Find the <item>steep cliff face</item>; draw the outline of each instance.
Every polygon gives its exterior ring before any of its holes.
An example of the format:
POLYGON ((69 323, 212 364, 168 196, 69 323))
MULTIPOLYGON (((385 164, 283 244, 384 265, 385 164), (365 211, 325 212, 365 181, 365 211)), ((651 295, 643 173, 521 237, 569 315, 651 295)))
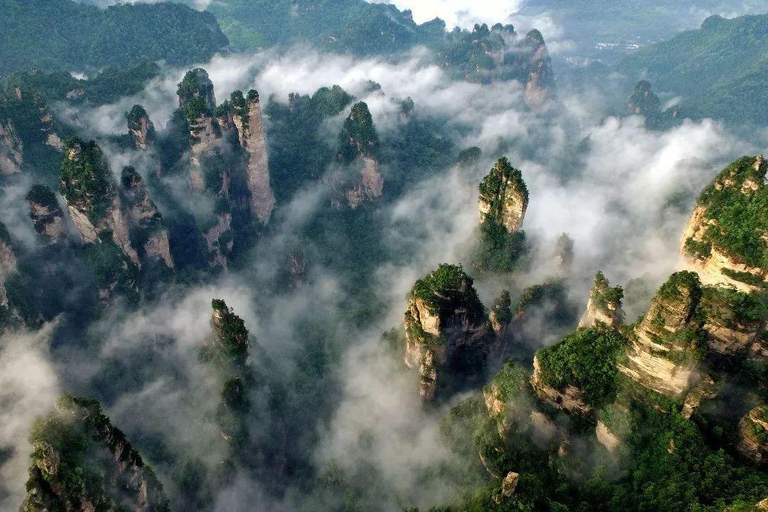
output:
POLYGON ((534 109, 540 109, 545 105, 551 94, 554 83, 554 75, 551 58, 542 35, 539 31, 534 29, 527 34, 523 42, 522 47, 527 54, 522 57, 527 60, 526 64, 527 78, 525 82, 525 95, 528 105, 534 109))
POLYGON ((257 219, 264 224, 268 223, 275 205, 275 197, 271 187, 268 160, 267 145, 262 122, 261 106, 258 92, 252 89, 245 97, 238 91, 232 94, 231 102, 233 113, 233 122, 238 132, 240 147, 245 151, 247 159, 247 183, 251 196, 251 208, 257 219))
POLYGON ((459 371, 473 371, 469 368, 456 368, 458 362, 454 359, 465 350, 480 352, 486 349, 483 338, 485 313, 473 285, 473 281, 460 267, 443 264, 438 269, 416 283, 411 291, 404 321, 406 337, 405 364, 411 368, 418 368, 421 379, 420 391, 423 400, 434 400, 440 380, 452 368, 459 371))
POLYGON ((231 447, 230 453, 223 463, 230 466, 236 460, 246 460, 253 455, 253 448, 244 449, 249 437, 249 388, 253 381, 247 362, 252 348, 248 331, 243 320, 222 300, 214 299, 212 303, 211 335, 207 339, 201 353, 202 360, 211 366, 222 386, 221 403, 216 416, 220 429, 221 438, 231 447))
POLYGON ((738 451, 746 458, 757 464, 763 464, 768 463, 768 408, 765 406, 760 406, 753 409, 743 418, 739 424, 739 440, 737 446, 738 451))
POLYGON ((370 112, 366 103, 361 102, 353 105, 350 115, 346 119, 339 138, 339 146, 336 159, 337 167, 329 177, 330 182, 340 194, 342 198, 334 199, 334 203, 337 208, 350 208, 354 209, 366 202, 381 196, 383 192, 384 181, 380 167, 380 147, 379 138, 370 112))
POLYGON ((164 262, 167 267, 173 268, 174 264, 170 251, 168 232, 162 217, 154 203, 149 196, 141 177, 133 167, 127 167, 122 171, 121 180, 123 201, 137 239, 141 242, 143 250, 142 260, 164 262))
POLYGON ((23 163, 23 143, 17 134, 13 123, 9 120, 0 120, 0 175, 7 176, 21 172, 21 166, 23 163))
POLYGON ((206 229, 202 234, 209 252, 210 264, 214 267, 228 268, 228 256, 232 250, 234 241, 231 228, 232 216, 227 212, 218 214, 212 227, 206 229))
POLYGON ((170 509, 161 484, 150 467, 146 465, 139 454, 130 444, 123 433, 111 424, 97 402, 65 394, 56 403, 55 411, 39 420, 29 438, 34 448, 27 484, 27 496, 20 508, 22 512, 70 511, 123 510, 134 512, 164 512, 170 509))
POLYGON ((60 242, 66 239, 68 234, 66 223, 64 219, 64 215, 59 205, 55 195, 47 186, 37 184, 33 186, 28 193, 26 197, 30 210, 30 217, 33 222, 35 230, 39 234, 41 238, 47 242, 54 243, 60 242))
POLYGON ((61 165, 60 191, 67 201, 67 208, 77 229, 85 243, 90 243, 110 241, 117 245, 133 264, 139 265, 138 253, 131 245, 128 222, 121 207, 114 180, 103 153, 94 141, 86 142, 77 138, 67 139, 65 155, 61 165))
POLYGON ((534 370, 531 383, 539 398, 557 408, 581 415, 585 415, 613 401, 617 392, 618 362, 627 348, 627 340, 621 333, 601 324, 597 328, 580 329, 568 335, 555 345, 538 351, 534 360, 534 370))
POLYGON ((521 171, 514 169, 506 158, 501 158, 480 185, 479 209, 481 222, 487 222, 504 227, 508 233, 518 232, 522 227, 529 200, 528 189, 523 180, 521 171))
POLYGON ((134 105, 127 116, 128 128, 132 143, 135 149, 144 151, 148 150, 150 146, 156 139, 156 133, 155 128, 143 106, 139 105, 134 105))
POLYGON ((646 314, 633 331, 631 338, 632 343, 625 362, 620 367, 621 372, 645 387, 671 398, 681 398, 702 378, 695 367, 704 341, 699 318, 696 313, 702 293, 702 289, 698 276, 691 272, 680 272, 675 274, 662 286, 653 300, 646 314))
POLYGON ((0 222, 0 307, 8 307, 8 301, 7 292, 5 286, 5 282, 10 275, 17 270, 17 262, 15 254, 11 246, 11 242, 10 235, 4 223, 0 222))
POLYGON ((177 92, 179 103, 189 128, 190 148, 190 163, 189 174, 190 184, 193 189, 201 191, 206 188, 205 170, 203 164, 203 158, 214 155, 215 151, 222 136, 222 130, 218 120, 214 115, 216 107, 216 99, 214 93, 214 87, 205 69, 197 68, 186 73, 183 79, 179 84, 177 92))
POLYGON ((624 319, 624 315, 622 309, 623 289, 620 287, 611 287, 608 281, 602 273, 598 272, 594 280, 586 310, 579 323, 579 328, 593 327, 600 323, 607 325, 608 327, 615 328, 622 324, 624 319))
POLYGON ((768 358, 768 345, 761 335, 764 331, 765 321, 768 315, 765 304, 757 294, 747 294, 730 288, 714 287, 705 287, 703 291, 700 306, 701 311, 705 319, 703 328, 706 332, 708 345, 712 351, 726 356, 741 355, 760 360, 768 358))
POLYGON ((489 314, 489 319, 494 332, 501 338, 503 338, 506 330, 513 318, 511 307, 511 297, 509 291, 503 291, 499 298, 495 300, 492 308, 489 314))
POLYGON ((519 36, 512 25, 497 24, 489 28, 486 24, 476 24, 472 31, 454 31, 448 34, 437 54, 439 64, 448 70, 455 79, 484 83, 495 81, 517 80, 525 87, 525 99, 530 107, 536 109, 545 105, 554 88, 554 76, 551 60, 543 37, 538 30, 532 30, 523 37, 519 36))
POLYGON ((764 286, 768 269, 768 210, 765 206, 768 202, 768 188, 765 184, 765 177, 768 165, 762 157, 741 157, 724 169, 702 193, 684 233, 682 241, 682 254, 687 264, 698 272, 704 284, 730 286, 746 292, 758 290, 764 286))

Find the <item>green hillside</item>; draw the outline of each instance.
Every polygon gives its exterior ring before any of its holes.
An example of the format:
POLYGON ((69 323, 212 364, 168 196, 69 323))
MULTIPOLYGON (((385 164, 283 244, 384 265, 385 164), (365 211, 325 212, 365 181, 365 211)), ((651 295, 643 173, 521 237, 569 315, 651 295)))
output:
POLYGON ((213 15, 196 11, 183 5, 170 3, 122 5, 102 9, 68 0, 0 0, 0 76, 16 71, 42 67, 47 70, 88 71, 106 66, 121 66, 140 61, 164 60, 171 64, 185 64, 209 59, 214 53, 228 46, 228 40, 219 27, 213 15))
POLYGON ((763 123, 768 113, 768 100, 764 94, 768 81, 768 15, 741 17, 729 20, 718 16, 709 17, 699 30, 683 32, 670 40, 650 46, 627 58, 617 66, 616 70, 626 75, 633 83, 642 77, 650 81, 659 93, 683 97, 680 108, 681 116, 697 118, 708 117, 720 118, 733 123, 763 123))

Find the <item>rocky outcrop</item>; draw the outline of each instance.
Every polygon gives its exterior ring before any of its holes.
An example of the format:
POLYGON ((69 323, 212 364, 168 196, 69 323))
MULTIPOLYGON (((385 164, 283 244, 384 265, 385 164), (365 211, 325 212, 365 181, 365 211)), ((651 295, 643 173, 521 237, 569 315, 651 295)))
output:
POLYGON ((9 120, 4 121, 0 119, 0 175, 7 176, 21 172, 21 167, 23 163, 23 144, 17 133, 13 123, 9 120))
POLYGON ((765 406, 760 406, 751 410, 739 423, 739 439, 737 445, 738 452, 747 459, 756 464, 763 465, 768 463, 768 408, 765 406))
POLYGON ((682 255, 687 266, 698 273, 703 283, 709 285, 734 287, 745 292, 760 290, 766 283, 768 252, 768 214, 763 213, 762 205, 768 192, 765 182, 768 165, 762 156, 754 157, 743 157, 731 164, 717 176, 713 182, 702 192, 682 238, 682 255))
POLYGON ((579 324, 579 328, 587 328, 596 326, 598 324, 604 324, 611 328, 615 328, 622 324, 624 319, 624 314, 621 308, 622 304, 623 292, 621 287, 610 287, 609 282, 601 272, 597 272, 593 285, 590 291, 590 295, 586 311, 582 317, 579 324))
POLYGON ((582 391, 575 386, 568 384, 561 389, 556 389, 546 383, 542 376, 542 367, 538 354, 534 359, 534 371, 531 380, 531 385, 534 390, 540 399, 559 409, 565 410, 570 413, 584 415, 591 413, 593 409, 591 405, 587 404, 582 391))
POLYGON ((121 181, 122 186, 121 191, 124 203, 134 231, 138 240, 143 241, 142 247, 143 251, 142 259, 150 262, 163 261, 168 268, 173 268, 174 264, 170 251, 168 232, 162 217, 154 203, 149 196, 141 177, 133 167, 127 167, 122 172, 121 181))
POLYGON ((628 101, 627 106, 628 111, 634 115, 640 115, 645 117, 658 115, 660 111, 660 101, 658 96, 652 91, 652 87, 650 82, 644 80, 637 83, 631 96, 628 101))
POLYGON ((151 468, 146 464, 121 431, 112 425, 97 402, 65 394, 56 403, 56 408, 33 433, 30 440, 34 448, 27 484, 27 496, 20 508, 21 512, 42 512, 54 510, 88 511, 103 510, 124 510, 134 512, 164 512, 170 510, 162 485, 151 468), (87 461, 89 471, 83 471, 83 461, 87 461))
POLYGON ((26 197, 30 210, 30 216, 36 231, 44 241, 51 243, 61 242, 67 238, 68 232, 63 212, 60 207, 55 195, 47 186, 37 184, 33 186, 28 193, 26 197))
POLYGON ((366 103, 360 102, 353 106, 350 115, 346 119, 339 137, 339 147, 336 158, 337 166, 330 174, 328 178, 335 190, 343 197, 334 199, 334 205, 338 208, 349 208, 354 209, 369 201, 381 196, 383 192, 384 181, 380 167, 380 147, 379 138, 370 112, 366 103))
POLYGON ((703 328, 706 332, 708 345, 711 350, 724 356, 745 355, 751 358, 763 360, 768 358, 768 346, 762 336, 768 312, 764 303, 756 293, 748 294, 731 288, 715 287, 704 287, 700 308, 705 319, 703 328))
POLYGON ((131 110, 127 115, 127 119, 130 138, 134 149, 144 151, 148 150, 156 138, 156 133, 154 125, 151 121, 145 109, 140 105, 134 105, 131 110))
POLYGON ((420 392, 423 399, 429 401, 435 398, 441 377, 449 367, 453 367, 454 358, 464 350, 476 350, 481 353, 487 349, 484 338, 485 313, 473 285, 473 281, 460 267, 443 264, 438 269, 416 283, 411 291, 404 321, 406 333, 405 364, 411 368, 418 368, 421 380, 420 392))
MULTIPOLYGON (((206 187, 205 174, 203 164, 203 158, 213 156, 222 136, 222 129, 214 113, 216 106, 213 83, 204 69, 198 68, 186 73, 182 81, 178 86, 177 94, 179 99, 179 105, 189 128, 190 148, 190 162, 189 173, 190 185, 194 190, 203 191, 206 187)), ((221 192, 216 189, 215 193, 221 192)))
POLYGON ((231 225, 232 217, 230 213, 223 213, 218 215, 214 225, 203 232, 203 236, 206 242, 210 257, 210 264, 215 267, 227 268, 228 264, 227 256, 233 248, 234 241, 232 235, 231 225))
POLYGON ((598 442, 611 451, 617 450, 621 444, 621 439, 606 426, 602 421, 598 420, 595 431, 598 442))
POLYGON ((555 270, 558 275, 562 275, 567 273, 570 271, 573 264, 574 256, 574 241, 567 233, 563 233, 557 240, 555 248, 554 262, 555 270))
POLYGON ((109 241, 115 243, 134 265, 139 265, 139 257, 137 251, 132 247, 127 219, 122 209, 115 182, 102 151, 94 141, 86 142, 77 138, 67 140, 65 156, 61 166, 60 190, 67 202, 67 208, 77 229, 85 243, 91 243, 109 241))
POLYGON ((10 275, 16 271, 17 265, 16 257, 11 245, 10 235, 5 225, 0 221, 0 307, 8 307, 8 301, 7 292, 5 286, 5 282, 10 275))
POLYGON ((542 35, 539 31, 534 29, 527 34, 522 46, 527 55, 524 56, 527 74, 525 82, 525 97, 529 106, 534 109, 539 109, 545 106, 551 94, 554 83, 554 75, 551 58, 542 35))
POLYGON ((694 366, 697 361, 697 335, 701 326, 695 314, 702 294, 700 282, 695 273, 683 271, 675 274, 662 286, 653 300, 646 314, 633 331, 632 342, 625 362, 619 366, 620 371, 643 386, 668 397, 679 398, 685 395, 701 378, 694 366))
POLYGON ((240 146, 245 152, 247 159, 247 184, 251 197, 251 207, 254 214, 261 223, 267 224, 270 218, 275 205, 275 198, 270 183, 267 147, 262 121, 260 99, 257 91, 251 89, 245 97, 239 91, 233 94, 231 100, 233 111, 232 119, 238 132, 240 146))
POLYGON ((503 339, 506 330, 513 318, 511 307, 511 300, 510 293, 506 290, 502 292, 501 296, 494 301, 494 305, 489 314, 489 320, 494 331, 500 339, 503 339))
POLYGON ((529 200, 528 189, 523 180, 521 171, 514 169, 506 158, 501 158, 480 185, 479 209, 481 222, 488 222, 504 227, 508 233, 518 232, 522 227, 529 200))

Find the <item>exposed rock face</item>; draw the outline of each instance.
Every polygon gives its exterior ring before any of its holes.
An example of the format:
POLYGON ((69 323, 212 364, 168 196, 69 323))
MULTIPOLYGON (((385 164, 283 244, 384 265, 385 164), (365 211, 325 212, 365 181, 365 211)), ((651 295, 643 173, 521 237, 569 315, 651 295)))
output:
POLYGON ((134 264, 139 265, 138 253, 131 244, 128 224, 120 203, 113 178, 103 154, 94 141, 87 143, 75 137, 67 141, 65 157, 61 166, 61 178, 60 191, 67 201, 67 207, 84 243, 94 243, 109 234, 111 239, 134 264))
POLYGON ((520 476, 518 473, 513 472, 509 472, 502 482, 502 496, 506 497, 510 497, 514 494, 519 482, 520 476))
POLYGON ((81 511, 110 510, 125 510, 135 512, 164 512, 170 509, 161 484, 150 467, 146 465, 137 451, 133 449, 123 433, 112 425, 97 402, 67 395, 57 401, 55 411, 32 433, 31 440, 34 448, 27 486, 27 497, 19 509, 23 512, 42 512, 54 510, 81 511), (83 473, 82 466, 84 460, 93 471, 83 473), (61 438, 71 441, 65 446, 61 445, 61 438))
POLYGON ((212 266, 226 268, 228 265, 227 254, 233 249, 233 240, 231 236, 231 224, 232 216, 228 213, 223 213, 218 215, 216 224, 203 233, 210 255, 212 266))
POLYGON ((0 120, 0 175, 7 176, 21 172, 21 166, 23 163, 23 144, 16 132, 14 125, 9 121, 4 121, 0 120))
POLYGON ((647 388, 670 397, 682 397, 701 377, 694 369, 696 345, 696 333, 700 327, 695 314, 702 292, 699 279, 693 272, 680 272, 673 275, 660 289, 642 320, 633 331, 632 344, 625 363, 619 367, 620 371, 647 388))
POLYGON ((623 296, 623 291, 621 287, 611 288, 608 281, 601 272, 598 272, 594 280, 594 283, 590 291, 590 296, 586 311, 582 317, 579 324, 579 328, 589 328, 601 323, 613 328, 617 327, 623 323, 624 315, 621 307, 621 303, 623 296))
POLYGON ((214 113, 216 102, 213 83, 204 69, 198 68, 187 73, 178 87, 177 93, 179 100, 179 105, 183 112, 189 128, 190 144, 190 186, 195 190, 202 191, 206 186, 202 158, 214 155, 222 135, 222 129, 214 113))
POLYGON ((350 114, 346 120, 339 138, 339 149, 337 155, 338 168, 332 172, 329 179, 332 184, 343 196, 343 200, 334 200, 335 206, 339 208, 348 207, 354 209, 360 206, 365 202, 380 197, 383 192, 384 181, 380 168, 380 147, 379 138, 366 102, 360 102, 353 106, 350 114))
POLYGON ((546 103, 550 96, 554 82, 554 74, 552 66, 551 58, 542 35, 538 30, 532 30, 527 34, 522 46, 529 51, 527 58, 527 79, 525 82, 525 94, 526 100, 529 106, 534 109, 541 109, 546 103))
POLYGON ((137 233, 139 240, 143 240, 143 257, 150 261, 163 261, 167 267, 174 268, 174 263, 170 251, 168 233, 161 215, 147 192, 141 177, 133 167, 127 167, 122 172, 121 180, 123 197, 131 223, 137 233))
POLYGON ((134 105, 127 116, 129 132, 134 148, 138 150, 147 151, 156 138, 155 128, 144 108, 140 105, 134 105))
POLYGON ((757 464, 763 465, 768 462, 768 408, 765 406, 760 406, 751 410, 741 421, 739 425, 739 440, 737 448, 744 457, 757 464))
POLYGON ((596 437, 598 441, 610 451, 615 451, 621 444, 620 438, 613 433, 603 422, 598 420, 596 427, 596 437))
POLYGON ((68 233, 63 213, 59 205, 55 195, 49 188, 43 185, 35 185, 30 190, 26 197, 28 203, 30 208, 30 217, 32 220, 36 231, 42 239, 48 242, 53 243, 61 242, 67 238, 68 233))
POLYGON ((245 152, 248 158, 247 171, 247 183, 251 196, 251 208, 257 219, 264 224, 268 223, 275 205, 275 198, 270 183, 267 147, 262 121, 259 95, 257 91, 251 89, 245 98, 240 94, 235 93, 232 97, 233 115, 233 121, 239 135, 240 146, 245 152))
POLYGON ((511 310, 511 298, 508 291, 504 291, 499 298, 495 300, 493 307, 489 314, 489 320, 494 331, 500 339, 503 339, 507 327, 511 322, 513 318, 511 310))
POLYGON ((0 307, 8 307, 8 299, 5 284, 6 279, 16 270, 17 264, 16 257, 10 243, 10 236, 5 225, 0 222, 0 307))
POLYGON ((765 284, 768 248, 768 216, 760 206, 768 192, 764 181, 768 165, 760 155, 759 157, 744 157, 734 162, 721 172, 702 193, 684 233, 682 241, 682 254, 687 264, 698 272, 703 284, 731 286, 746 292, 758 290, 765 284))
POLYGON ((480 185, 479 209, 481 222, 491 222, 504 227, 509 234, 519 231, 522 227, 529 200, 528 190, 523 180, 521 171, 512 167, 506 158, 501 158, 480 185))
POLYGON ((565 386, 562 390, 558 390, 546 384, 542 378, 542 370, 540 361, 538 355, 534 359, 534 372, 531 381, 531 385, 541 399, 560 409, 566 410, 570 413, 585 415, 592 412, 593 408, 585 402, 582 391, 570 384, 565 386))
POLYGON ((440 376, 444 373, 446 365, 452 366, 453 359, 459 351, 465 349, 481 351, 488 347, 482 347, 483 329, 485 314, 473 286, 473 280, 459 267, 448 265, 441 265, 438 269, 416 283, 411 292, 404 321, 406 332, 405 364, 411 368, 418 368, 421 378, 420 395, 426 400, 434 399, 437 392, 440 376))
POLYGON ((768 355, 768 347, 760 335, 763 332, 768 311, 760 298, 755 294, 746 294, 730 288, 706 287, 703 291, 701 303, 701 309, 705 317, 704 330, 706 331, 709 348, 715 352, 728 356, 743 354, 756 359, 766 359, 768 355))

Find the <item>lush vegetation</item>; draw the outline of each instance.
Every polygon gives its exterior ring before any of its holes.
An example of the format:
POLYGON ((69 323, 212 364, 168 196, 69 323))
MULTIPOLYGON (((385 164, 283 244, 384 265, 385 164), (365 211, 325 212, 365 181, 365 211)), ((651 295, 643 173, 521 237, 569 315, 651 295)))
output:
POLYGON ((223 300, 215 299, 212 302, 214 317, 212 321, 213 339, 204 351, 203 357, 207 360, 212 360, 217 365, 224 368, 242 368, 247 360, 250 346, 248 338, 249 334, 243 320, 232 311, 223 300))
POLYGON ((362 101, 353 105, 351 112, 345 121, 339 137, 339 147, 337 157, 338 161, 345 165, 349 165, 357 158, 363 156, 378 159, 380 152, 379 137, 367 104, 362 101))
POLYGON ((367 3, 363 0, 302 0, 298 1, 280 0, 235 0, 224 3, 214 3, 208 9, 216 16, 235 49, 248 50, 298 42, 312 43, 330 50, 352 52, 357 54, 390 53, 406 50, 417 44, 433 44, 444 36, 445 24, 438 20, 420 26, 414 23, 409 11, 400 12, 397 8, 391 5, 367 3))
POLYGON ((659 91, 667 92, 684 97, 684 101, 679 105, 680 117, 712 117, 726 120, 734 124, 752 123, 759 124, 763 122, 768 105, 762 91, 766 86, 766 63, 764 56, 768 46, 768 34, 764 29, 767 15, 748 16, 727 20, 717 16, 709 17, 698 30, 684 32, 667 41, 649 46, 624 60, 616 69, 633 79, 647 77, 659 91))
POLYGON ((615 310, 620 308, 624 295, 623 287, 611 287, 608 281, 602 272, 598 272, 595 277, 590 297, 596 307, 604 311, 609 309, 608 306, 613 305, 615 310))
POLYGON ((475 267, 484 271, 509 272, 517 270, 526 251, 526 237, 524 231, 510 232, 503 222, 508 208, 521 207, 523 217, 528 206, 529 194, 528 189, 522 177, 522 172, 511 165, 506 157, 501 157, 479 186, 480 201, 487 205, 487 210, 479 230, 479 241, 473 259, 475 267), (511 201, 523 204, 509 205, 511 201))
POLYGON ((25 91, 30 91, 48 101, 65 101, 75 104, 86 103, 94 105, 100 105, 114 102, 123 97, 138 93, 147 85, 148 81, 157 76, 161 67, 155 62, 143 62, 121 67, 108 67, 100 70, 96 75, 89 78, 77 78, 65 71, 51 71, 39 69, 15 72, 6 77, 6 88, 10 93, 16 86, 25 91))
POLYGON ((763 185, 766 169, 764 164, 755 169, 756 158, 751 157, 742 157, 726 167, 702 193, 699 199, 699 205, 706 208, 705 219, 717 221, 707 226, 702 241, 686 242, 686 248, 697 256, 707 255, 713 245, 736 261, 741 262, 749 266, 768 270, 768 245, 761 235, 768 230, 768 188, 763 185), (746 182, 755 184, 755 189, 741 190, 746 182))
POLYGON ((66 155, 61 164, 61 175, 60 192, 66 199, 68 203, 84 210, 91 222, 96 223, 104 217, 116 195, 113 178, 104 154, 95 141, 86 142, 80 138, 72 137, 65 142, 66 155))
POLYGON ((15 71, 36 68, 67 71, 76 70, 89 71, 108 66, 124 66, 141 61, 164 61, 177 65, 207 60, 228 45, 228 41, 219 28, 213 16, 174 3, 120 5, 102 9, 69 0, 3 0, 0 4, 0 76, 15 71))
POLYGON ((618 361, 627 346, 627 341, 620 333, 611 330, 595 329, 583 329, 566 336, 560 343, 537 353, 541 368, 541 379, 549 386, 561 390, 570 384, 580 390, 586 403, 596 407, 609 403, 615 398, 617 390, 616 378, 618 374, 618 361))
POLYGON ((484 308, 477 295, 472 278, 466 274, 461 266, 446 264, 440 264, 438 269, 416 282, 410 293, 411 299, 421 301, 435 314, 441 316, 451 316, 458 310, 465 310, 470 325, 477 326, 482 324, 485 318, 484 308))
POLYGON ((112 426, 109 420, 102 412, 98 402, 66 394, 57 399, 56 411, 39 419, 32 428, 29 439, 34 448, 27 488, 36 492, 30 492, 21 509, 29 512, 73 509, 89 502, 94 510, 118 510, 132 502, 161 512, 170 510, 161 484, 150 467, 146 466, 138 452, 132 448, 122 432, 112 426))

